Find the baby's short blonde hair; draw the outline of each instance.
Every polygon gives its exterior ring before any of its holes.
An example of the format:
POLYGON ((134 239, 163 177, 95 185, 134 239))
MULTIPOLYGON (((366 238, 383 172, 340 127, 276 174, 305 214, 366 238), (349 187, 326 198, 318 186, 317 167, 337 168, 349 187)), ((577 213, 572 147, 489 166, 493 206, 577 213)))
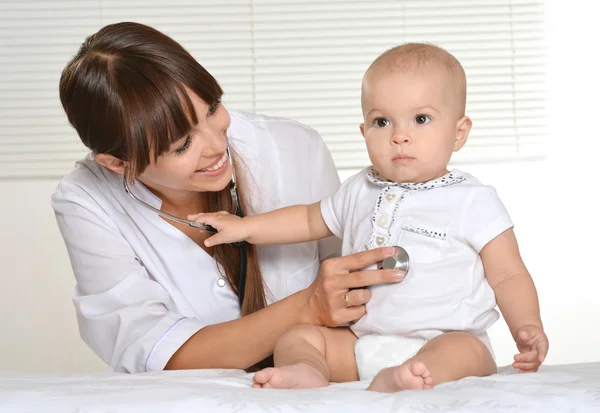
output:
MULTIPOLYGON (((445 69, 449 77, 449 81, 453 83, 458 105, 461 112, 461 117, 464 116, 466 104, 466 76, 463 68, 459 61, 449 52, 435 45, 426 43, 407 43, 392 48, 386 51, 376 58, 367 70, 363 78, 363 84, 368 75, 381 70, 386 71, 398 71, 402 72, 427 70, 429 68, 437 68, 441 67, 445 69)), ((364 86, 362 92, 364 103, 364 86)))

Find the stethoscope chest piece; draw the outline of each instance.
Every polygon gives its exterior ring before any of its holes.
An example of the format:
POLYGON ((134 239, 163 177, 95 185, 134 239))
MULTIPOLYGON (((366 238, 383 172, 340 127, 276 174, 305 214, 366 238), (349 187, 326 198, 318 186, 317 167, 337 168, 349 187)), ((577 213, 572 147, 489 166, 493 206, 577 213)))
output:
POLYGON ((405 279, 409 272, 410 264, 409 255, 405 249, 399 246, 395 246, 396 252, 394 256, 388 257, 379 263, 378 269, 394 269, 403 271, 405 274, 405 279))

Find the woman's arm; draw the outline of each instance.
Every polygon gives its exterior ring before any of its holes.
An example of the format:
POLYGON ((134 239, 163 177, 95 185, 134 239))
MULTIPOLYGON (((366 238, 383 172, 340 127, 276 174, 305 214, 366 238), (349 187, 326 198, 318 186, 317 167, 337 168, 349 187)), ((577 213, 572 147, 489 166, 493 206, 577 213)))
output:
POLYGON ((165 369, 227 368, 237 369, 245 369, 262 360, 273 353, 275 342, 286 330, 295 325, 308 322, 306 304, 307 306, 306 289, 272 304, 257 312, 232 321, 206 326, 193 335, 179 348, 166 365, 165 369))
POLYGON ((85 190, 63 185, 52 198, 58 223, 70 256, 77 283, 74 299, 81 337, 115 371, 134 373, 174 368, 248 368, 272 352, 277 338, 282 332, 299 323, 335 326, 360 318, 365 313, 364 304, 371 295, 365 289, 353 291, 353 307, 345 307, 344 295, 350 288, 395 281, 390 271, 358 271, 393 254, 393 249, 386 252, 380 249, 325 261, 315 281, 308 288, 255 313, 233 321, 212 325, 211 320, 187 317, 175 311, 177 307, 166 289, 149 275, 122 234, 108 215, 85 190))
POLYGON ((343 257, 329 259, 324 262, 316 279, 308 288, 275 303, 257 312, 233 321, 205 327, 192 336, 173 356, 166 366, 167 369, 231 368, 246 369, 272 353, 277 339, 288 329, 295 325, 305 323, 335 327, 360 318, 366 313, 364 304, 370 299, 370 292, 366 289, 353 290, 353 306, 347 307, 343 296, 351 288, 358 288, 370 285, 398 282, 402 278, 393 270, 374 270, 366 271, 360 270, 394 254, 394 248, 380 248, 343 257))

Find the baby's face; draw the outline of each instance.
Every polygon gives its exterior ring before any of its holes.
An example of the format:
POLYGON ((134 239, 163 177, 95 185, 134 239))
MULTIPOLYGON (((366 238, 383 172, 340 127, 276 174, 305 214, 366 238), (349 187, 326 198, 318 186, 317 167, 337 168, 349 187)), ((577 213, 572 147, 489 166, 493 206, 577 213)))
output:
POLYGON ((363 108, 364 122, 360 127, 365 139, 370 159, 376 170, 392 182, 423 182, 443 176, 447 171, 447 165, 453 152, 459 150, 464 144, 459 127, 467 119, 470 131, 470 120, 462 117, 462 110, 459 99, 450 77, 444 69, 431 68, 426 70, 405 72, 390 70, 367 74, 363 84, 363 108))

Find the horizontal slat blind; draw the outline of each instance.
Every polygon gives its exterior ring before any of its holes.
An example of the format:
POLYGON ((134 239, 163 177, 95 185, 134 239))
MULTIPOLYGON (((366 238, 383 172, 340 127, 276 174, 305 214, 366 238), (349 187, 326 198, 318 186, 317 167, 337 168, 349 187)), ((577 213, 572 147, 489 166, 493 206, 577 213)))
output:
POLYGON ((0 177, 56 177, 64 175, 73 168, 74 163, 87 152, 68 123, 62 109, 58 95, 58 84, 61 71, 86 37, 107 24, 122 21, 135 21, 153 26, 169 35, 184 45, 219 81, 226 92, 225 98, 230 107, 248 111, 254 111, 252 29, 250 0, 223 0, 219 1, 175 0, 167 2, 160 0, 106 0, 86 1, 64 0, 59 1, 0 1, 0 177))
POLYGON ((100 26, 100 1, 60 2, 5 1, 0 3, 0 177, 40 177, 62 174, 72 169, 74 160, 80 158, 84 150, 73 130, 68 125, 58 97, 58 84, 60 73, 68 58, 76 52, 77 46, 92 29, 100 26))
POLYGON ((61 71, 85 37, 107 24, 120 21, 136 21, 153 26, 178 40, 219 80, 225 91, 224 99, 229 108, 292 118, 314 127, 324 136, 339 168, 359 168, 369 163, 358 126, 361 121, 360 102, 360 82, 365 69, 376 56, 391 46, 407 41, 428 41, 447 48, 462 61, 468 76, 468 113, 475 123, 469 143, 454 159, 461 162, 515 159, 543 156, 546 122, 544 12, 542 0, 415 0, 393 1, 312 0, 293 1, 277 0, 172 0, 105 0, 85 1, 64 0, 60 1, 0 1, 0 177, 55 177, 64 175, 86 151, 67 122, 58 99, 58 83, 61 71))
POLYGON ((253 0, 256 67, 256 111, 264 113, 293 118, 316 128, 325 138, 339 168, 357 168, 367 165, 369 161, 358 126, 362 120, 360 105, 360 83, 364 72, 375 57, 392 46, 405 42, 431 42, 446 48, 462 62, 468 77, 468 114, 473 118, 474 126, 468 145, 452 159, 459 162, 471 162, 544 156, 546 95, 545 83, 544 1, 508 0, 428 0, 381 1, 309 0, 301 1, 253 0))

